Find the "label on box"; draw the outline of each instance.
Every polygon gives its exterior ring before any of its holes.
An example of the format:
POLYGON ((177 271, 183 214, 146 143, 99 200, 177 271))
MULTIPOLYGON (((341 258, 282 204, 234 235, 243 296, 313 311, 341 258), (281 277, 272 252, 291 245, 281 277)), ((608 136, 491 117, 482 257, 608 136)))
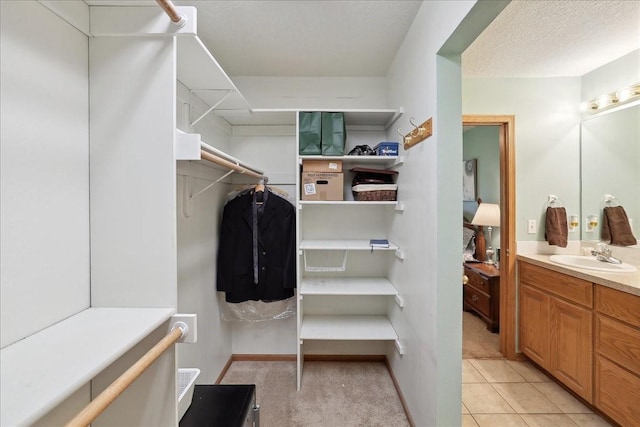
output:
POLYGON ((314 195, 316 194, 316 190, 315 183, 308 183, 304 184, 304 194, 307 195, 314 195))
POLYGON ((340 173, 342 172, 342 167, 343 165, 341 160, 312 159, 314 160, 305 159, 302 163, 303 168, 302 169, 303 172, 311 172, 340 173))

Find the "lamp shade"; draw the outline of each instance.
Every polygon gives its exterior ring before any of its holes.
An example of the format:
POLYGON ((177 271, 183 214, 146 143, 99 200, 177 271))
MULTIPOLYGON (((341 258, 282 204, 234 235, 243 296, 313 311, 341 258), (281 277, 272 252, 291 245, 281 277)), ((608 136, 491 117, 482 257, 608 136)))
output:
POLYGON ((478 208, 471 223, 475 225, 486 226, 490 226, 495 227, 500 226, 500 208, 498 204, 481 203, 478 208))

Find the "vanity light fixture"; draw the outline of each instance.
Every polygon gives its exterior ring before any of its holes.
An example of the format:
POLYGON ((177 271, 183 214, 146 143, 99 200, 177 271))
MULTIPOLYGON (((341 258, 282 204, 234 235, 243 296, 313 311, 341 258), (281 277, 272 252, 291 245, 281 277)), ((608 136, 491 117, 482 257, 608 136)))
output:
POLYGON ((592 113, 600 112, 610 108, 619 106, 633 101, 640 100, 640 83, 638 83, 607 94, 604 94, 592 100, 588 101, 582 102, 580 106, 581 111, 592 113))

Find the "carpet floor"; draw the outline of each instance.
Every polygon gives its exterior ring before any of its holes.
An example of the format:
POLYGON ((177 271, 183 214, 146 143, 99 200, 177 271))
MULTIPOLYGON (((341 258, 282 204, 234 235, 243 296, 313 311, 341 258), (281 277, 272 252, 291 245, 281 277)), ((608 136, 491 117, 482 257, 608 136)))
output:
POLYGON ((462 359, 504 358, 499 351, 499 334, 490 332, 486 327, 486 323, 473 313, 463 311, 463 352, 462 359))
MULTIPOLYGON (((304 365, 301 391, 296 391, 296 363, 292 361, 233 361, 220 384, 256 384, 257 402, 260 406, 261 427, 358 427, 363 426, 398 427, 410 426, 398 395, 386 366, 381 362, 355 362, 307 361, 304 365)), ((463 359, 486 359, 503 357, 499 350, 499 334, 489 332, 481 319, 469 312, 463 312, 463 359)))
POLYGON ((256 384, 257 402, 260 406, 260 415, 261 427, 357 427, 361 426, 402 427, 410 425, 394 385, 385 364, 380 362, 357 362, 307 361, 304 365, 301 391, 296 391, 296 363, 287 361, 234 361, 222 379, 221 384, 256 384))

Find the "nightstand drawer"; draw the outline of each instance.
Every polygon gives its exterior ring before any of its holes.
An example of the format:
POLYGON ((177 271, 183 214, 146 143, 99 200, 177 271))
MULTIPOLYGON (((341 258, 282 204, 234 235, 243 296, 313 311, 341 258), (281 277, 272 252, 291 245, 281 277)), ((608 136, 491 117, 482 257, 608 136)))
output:
POLYGON ((465 268, 465 273, 469 279, 468 283, 472 286, 483 292, 487 294, 491 294, 489 280, 485 278, 476 272, 468 268, 465 268))
POLYGON ((466 285, 464 288, 464 301, 475 309, 479 312, 487 317, 491 317, 491 310, 490 297, 483 293, 473 287, 466 285))

